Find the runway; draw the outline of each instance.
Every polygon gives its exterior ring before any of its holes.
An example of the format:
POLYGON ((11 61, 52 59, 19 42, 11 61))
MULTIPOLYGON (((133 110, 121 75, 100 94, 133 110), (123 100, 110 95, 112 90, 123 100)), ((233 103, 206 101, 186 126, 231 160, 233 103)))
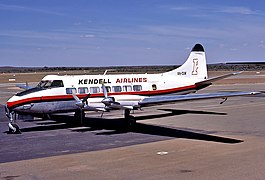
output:
MULTIPOLYGON (((18 122, 22 130, 22 135, 12 135, 6 133, 8 120, 5 116, 3 108, 1 108, 0 127, 0 178, 5 179, 11 178, 18 179, 134 179, 238 179, 263 179, 265 175, 265 130, 265 120, 264 115, 265 97, 235 97, 220 105, 221 99, 216 99, 159 106, 152 108, 147 108, 142 111, 134 111, 137 122, 136 128, 126 132, 122 127, 122 111, 106 114, 102 120, 97 113, 90 113, 86 115, 85 127, 76 127, 70 116, 55 116, 52 120, 22 121, 18 122)), ((261 83, 255 84, 229 84, 212 86, 200 92, 210 92, 236 90, 245 91, 265 90, 265 84, 261 83)), ((1 90, 7 95, 16 92, 15 88, 7 91, 1 86, 1 90)), ((2 99, 1 104, 5 103, 2 99)))

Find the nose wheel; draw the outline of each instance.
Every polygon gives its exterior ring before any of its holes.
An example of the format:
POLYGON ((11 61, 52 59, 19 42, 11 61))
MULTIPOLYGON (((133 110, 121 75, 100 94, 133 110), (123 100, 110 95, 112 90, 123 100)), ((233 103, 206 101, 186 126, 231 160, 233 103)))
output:
POLYGON ((9 123, 8 127, 9 125, 9 133, 12 134, 21 134, 21 132, 19 126, 17 124, 9 123))

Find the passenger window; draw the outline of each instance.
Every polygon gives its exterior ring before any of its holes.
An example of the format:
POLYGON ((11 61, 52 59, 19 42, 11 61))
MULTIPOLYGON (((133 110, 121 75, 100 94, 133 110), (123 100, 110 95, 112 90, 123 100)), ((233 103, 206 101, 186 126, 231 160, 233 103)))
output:
POLYGON ((51 85, 51 87, 64 87, 63 81, 61 80, 54 80, 51 85))
POLYGON ((79 87, 78 90, 79 94, 88 94, 88 88, 86 87, 79 87))
POLYGON ((76 88, 66 88, 66 94, 73 94, 74 91, 76 94, 76 88))
POLYGON ((132 87, 128 85, 124 86, 123 87, 123 91, 127 92, 131 92, 132 91, 132 87))
POLYGON ((100 88, 98 87, 90 87, 90 92, 94 94, 97 93, 101 92, 100 91, 100 88))
POLYGON ((152 87, 153 90, 157 90, 157 88, 156 84, 153 84, 152 87))
POLYGON ((113 86, 112 89, 113 92, 121 92, 122 90, 121 86, 113 86))
POLYGON ((133 88, 134 91, 141 91, 142 90, 142 86, 140 85, 134 85, 133 88))

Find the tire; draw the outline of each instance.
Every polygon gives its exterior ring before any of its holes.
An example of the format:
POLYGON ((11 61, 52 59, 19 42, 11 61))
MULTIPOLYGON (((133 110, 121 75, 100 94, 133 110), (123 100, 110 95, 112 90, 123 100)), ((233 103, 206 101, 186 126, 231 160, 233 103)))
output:
POLYGON ((126 121, 126 126, 128 130, 132 130, 135 126, 136 122, 135 118, 133 116, 129 116, 128 120, 127 118, 126 121))

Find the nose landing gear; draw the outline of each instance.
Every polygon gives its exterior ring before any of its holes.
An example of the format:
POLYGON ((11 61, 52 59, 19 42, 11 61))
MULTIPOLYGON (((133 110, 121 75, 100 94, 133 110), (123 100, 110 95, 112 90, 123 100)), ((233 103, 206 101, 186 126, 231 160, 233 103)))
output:
POLYGON ((16 116, 15 112, 11 111, 9 111, 9 110, 6 106, 5 108, 6 112, 6 116, 8 117, 10 121, 8 125, 9 129, 8 133, 9 132, 11 134, 21 134, 21 132, 19 126, 15 123, 16 121, 16 116))

